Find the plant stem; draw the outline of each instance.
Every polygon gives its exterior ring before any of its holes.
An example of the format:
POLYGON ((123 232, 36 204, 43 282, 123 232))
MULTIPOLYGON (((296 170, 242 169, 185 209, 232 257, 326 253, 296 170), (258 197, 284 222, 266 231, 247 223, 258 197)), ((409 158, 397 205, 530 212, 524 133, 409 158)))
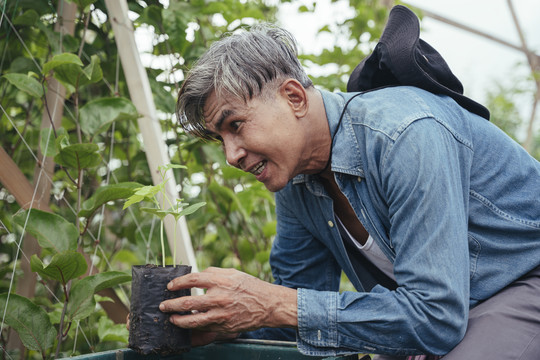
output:
POLYGON ((64 287, 65 299, 64 304, 61 315, 58 333, 58 341, 54 359, 58 358, 62 343, 64 335, 63 334, 64 321, 67 308, 69 299, 69 294, 68 296, 71 286, 71 281, 70 279, 64 287))
POLYGON ((165 252, 164 239, 163 232, 164 224, 164 220, 161 220, 160 225, 160 235, 162 251, 162 266, 165 267, 165 252))
POLYGON ((177 248, 176 243, 177 243, 176 239, 177 227, 177 223, 178 221, 175 216, 174 231, 174 237, 173 254, 173 266, 175 266, 177 265, 176 258, 176 252, 177 248))

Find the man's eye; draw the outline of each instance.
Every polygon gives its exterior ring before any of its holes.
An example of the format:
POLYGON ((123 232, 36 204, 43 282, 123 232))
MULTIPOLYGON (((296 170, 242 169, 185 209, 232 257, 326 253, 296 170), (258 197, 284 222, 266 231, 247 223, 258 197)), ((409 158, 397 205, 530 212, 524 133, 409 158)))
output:
POLYGON ((233 121, 230 123, 230 127, 235 130, 237 130, 239 127, 241 122, 239 121, 233 121))

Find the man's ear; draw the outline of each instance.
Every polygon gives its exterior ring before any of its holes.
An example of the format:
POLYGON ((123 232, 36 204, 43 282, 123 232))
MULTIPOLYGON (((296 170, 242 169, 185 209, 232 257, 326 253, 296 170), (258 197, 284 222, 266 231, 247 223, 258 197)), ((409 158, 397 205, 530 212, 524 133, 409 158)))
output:
POLYGON ((305 89, 297 80, 291 78, 286 80, 281 84, 279 89, 280 95, 284 97, 295 114, 298 118, 302 118, 306 116, 308 111, 308 98, 307 93, 305 89))

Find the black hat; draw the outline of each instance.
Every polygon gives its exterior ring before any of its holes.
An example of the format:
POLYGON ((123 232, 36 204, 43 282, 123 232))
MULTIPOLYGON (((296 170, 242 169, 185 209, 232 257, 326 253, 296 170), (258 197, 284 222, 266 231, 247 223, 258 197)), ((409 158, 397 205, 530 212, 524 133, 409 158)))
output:
POLYGON ((480 104, 463 95, 463 87, 461 83, 451 70, 441 55, 426 42, 419 38, 420 31, 419 20, 413 12, 404 6, 398 5, 390 11, 389 18, 381 37, 373 52, 358 64, 351 74, 347 87, 347 91, 351 92, 368 90, 391 85, 409 85, 418 87, 436 94, 448 95, 464 108, 489 120, 490 115, 489 110, 480 104))

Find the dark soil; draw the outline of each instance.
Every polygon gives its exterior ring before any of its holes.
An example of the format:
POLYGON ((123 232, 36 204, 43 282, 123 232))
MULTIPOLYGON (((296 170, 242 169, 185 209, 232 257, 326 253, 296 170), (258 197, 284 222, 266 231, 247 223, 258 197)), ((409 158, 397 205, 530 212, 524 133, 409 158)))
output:
POLYGON ((171 266, 161 267, 149 264, 142 266, 133 266, 132 271, 132 292, 130 316, 130 324, 129 347, 141 354, 152 354, 167 355, 185 352, 190 350, 190 331, 176 326, 169 321, 169 314, 163 313, 159 310, 159 304, 165 300, 190 295, 190 290, 168 291, 166 287, 169 281, 175 278, 191 272, 191 267, 182 265, 175 267, 171 266))

